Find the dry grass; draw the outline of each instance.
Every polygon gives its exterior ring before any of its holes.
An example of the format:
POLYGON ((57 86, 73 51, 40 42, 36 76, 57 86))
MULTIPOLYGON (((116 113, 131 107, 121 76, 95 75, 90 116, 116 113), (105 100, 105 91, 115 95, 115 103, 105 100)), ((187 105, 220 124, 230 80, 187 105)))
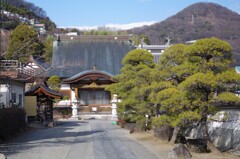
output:
MULTIPOLYGON (((166 142, 164 142, 148 133, 144 132, 136 132, 132 134, 131 135, 131 136, 147 147, 149 149, 158 156, 164 158, 168 158, 168 151, 176 145, 172 145, 166 142)), ((232 155, 234 154, 226 153, 222 153, 215 151, 217 152, 205 153, 195 153, 191 152, 192 156, 192 159, 239 159, 239 157, 232 155)))

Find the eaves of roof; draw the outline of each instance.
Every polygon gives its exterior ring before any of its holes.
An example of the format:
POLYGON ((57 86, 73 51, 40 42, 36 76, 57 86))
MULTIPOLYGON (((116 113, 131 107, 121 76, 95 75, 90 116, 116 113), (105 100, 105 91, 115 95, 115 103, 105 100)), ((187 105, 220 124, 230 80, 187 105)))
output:
POLYGON ((37 96, 39 92, 43 93, 48 96, 52 98, 59 98, 57 99, 61 98, 59 99, 63 98, 63 95, 58 93, 59 92, 56 92, 52 90, 46 86, 42 84, 38 84, 36 85, 30 90, 26 92, 25 91, 25 96, 37 96))
POLYGON ((113 77, 113 75, 109 73, 104 71, 94 70, 86 70, 88 71, 83 71, 69 78, 63 80, 63 83, 71 83, 76 82, 80 80, 89 76, 91 76, 104 77, 104 78, 114 82, 111 78, 113 77))

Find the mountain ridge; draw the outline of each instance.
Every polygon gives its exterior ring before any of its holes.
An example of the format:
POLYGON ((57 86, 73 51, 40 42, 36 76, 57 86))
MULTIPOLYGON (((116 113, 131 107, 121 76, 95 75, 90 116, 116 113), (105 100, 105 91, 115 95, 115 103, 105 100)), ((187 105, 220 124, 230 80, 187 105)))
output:
POLYGON ((194 40, 211 37, 215 37, 229 42, 233 48, 233 57, 234 61, 233 65, 240 65, 240 15, 227 8, 215 3, 204 2, 200 2, 191 5, 174 15, 161 22, 148 26, 141 27, 128 30, 128 33, 135 34, 143 34, 147 36, 152 44, 164 44, 167 37, 171 38, 173 44, 180 43, 184 43, 187 41, 194 40))

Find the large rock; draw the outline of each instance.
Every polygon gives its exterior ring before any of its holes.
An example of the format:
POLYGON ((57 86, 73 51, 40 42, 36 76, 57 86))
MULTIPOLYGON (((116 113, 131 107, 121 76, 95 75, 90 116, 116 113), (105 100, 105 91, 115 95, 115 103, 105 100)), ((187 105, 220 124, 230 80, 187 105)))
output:
POLYGON ((160 128, 155 128, 154 131, 155 136, 159 138, 160 140, 165 141, 169 141, 170 140, 173 133, 173 128, 172 128, 168 126, 164 126, 160 128))
MULTIPOLYGON (((229 150, 234 149, 238 150, 240 147, 240 109, 223 109, 216 114, 210 117, 209 116, 208 125, 208 132, 211 140, 214 146, 218 148, 219 150, 224 152, 229 150)), ((203 132, 202 134, 203 125, 200 124, 197 128, 193 129, 192 130, 189 136, 189 138, 196 139, 203 139, 203 132)))
POLYGON ((202 129, 203 131, 203 125, 201 124, 199 124, 198 127, 192 129, 190 133, 189 137, 195 139, 204 139, 204 135, 202 129))
POLYGON ((182 144, 178 144, 178 145, 173 148, 174 149, 169 150, 168 154, 168 158, 171 159, 177 159, 181 158, 188 159, 192 157, 192 156, 189 150, 182 144))
POLYGON ((232 146, 233 149, 237 149, 240 150, 240 125, 238 122, 238 130, 236 125, 236 129, 233 130, 233 140, 232 143, 233 141, 232 146))
POLYGON ((213 145, 221 151, 225 151, 229 150, 233 148, 233 131, 230 129, 220 128, 216 128, 211 134, 212 142, 213 140, 213 145))
POLYGON ((51 128, 54 127, 54 122, 52 121, 48 123, 47 126, 47 127, 51 128))
POLYGON ((208 152, 207 147, 207 142, 203 139, 187 139, 186 144, 189 150, 193 152, 201 153, 204 152, 208 152))

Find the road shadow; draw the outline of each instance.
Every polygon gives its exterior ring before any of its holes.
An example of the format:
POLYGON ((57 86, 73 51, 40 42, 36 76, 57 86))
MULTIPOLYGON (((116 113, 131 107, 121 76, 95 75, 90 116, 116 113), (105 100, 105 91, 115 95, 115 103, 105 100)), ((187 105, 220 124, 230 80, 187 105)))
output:
POLYGON ((0 144, 0 153, 2 153, 6 155, 7 156, 14 154, 16 154, 21 153, 40 148, 52 147, 65 146, 74 144, 78 144, 84 142, 90 142, 93 134, 97 134, 102 135, 100 134, 104 132, 104 130, 89 130, 87 129, 89 122, 90 121, 59 121, 57 126, 52 128, 40 129, 36 129, 30 130, 10 140, 0 144))

